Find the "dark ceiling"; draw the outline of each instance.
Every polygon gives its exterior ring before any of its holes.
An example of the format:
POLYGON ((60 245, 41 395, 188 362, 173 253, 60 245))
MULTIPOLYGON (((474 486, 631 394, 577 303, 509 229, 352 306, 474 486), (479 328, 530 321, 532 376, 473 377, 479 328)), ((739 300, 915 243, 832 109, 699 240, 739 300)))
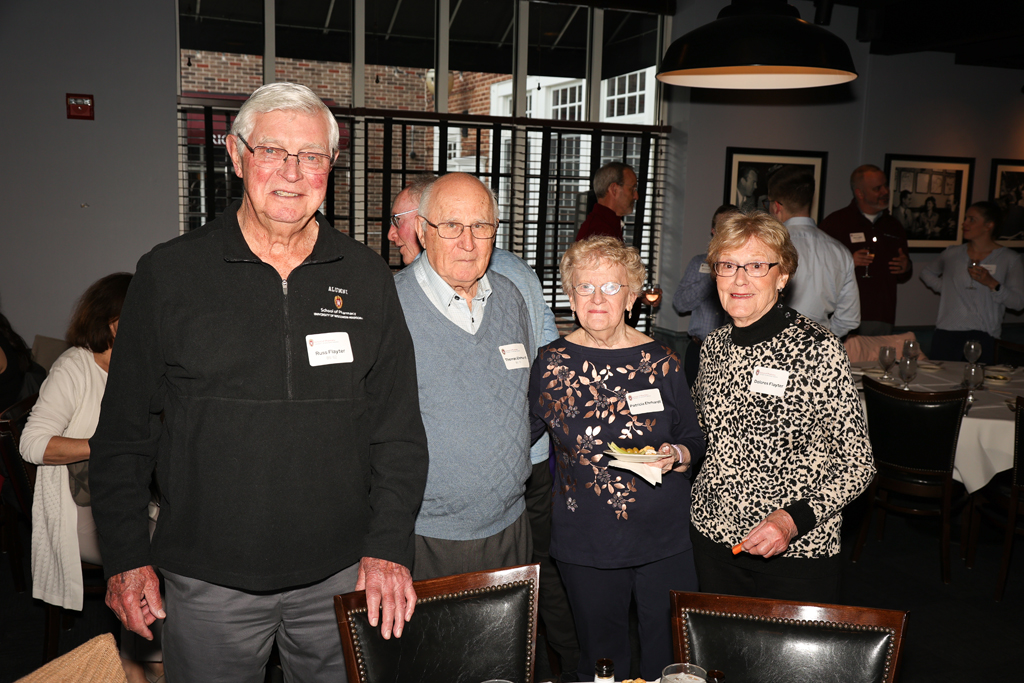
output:
MULTIPOLYGON (((927 51, 954 53, 957 64, 1024 69, 1024 0, 815 0, 816 14, 827 15, 834 4, 858 8, 857 40, 870 43, 872 54, 893 55, 927 51)), ((366 64, 429 68, 433 65, 434 0, 373 0, 366 4, 366 64)), ((451 0, 450 67, 454 70, 511 73, 514 0, 451 0)), ((276 54, 285 57, 344 62, 351 61, 350 0, 306 0, 276 3, 276 54)), ((263 53, 263 0, 179 0, 181 49, 256 54, 263 53)), ((530 53, 529 74, 582 78, 585 71, 587 22, 587 8, 556 1, 531 4, 529 33, 530 53)), ((675 3, 667 0, 579 0, 585 4, 648 10, 638 11, 606 10, 605 17, 604 79, 655 63, 657 12, 673 12, 675 3)), ((803 19, 816 20, 805 10, 803 19)))

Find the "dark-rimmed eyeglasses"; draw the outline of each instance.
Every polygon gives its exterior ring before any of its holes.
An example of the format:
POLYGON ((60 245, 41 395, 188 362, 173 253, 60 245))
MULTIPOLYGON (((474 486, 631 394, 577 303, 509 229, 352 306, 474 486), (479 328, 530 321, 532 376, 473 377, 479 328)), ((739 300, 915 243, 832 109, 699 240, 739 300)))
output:
POLYGON ((749 277, 761 278, 766 276, 772 267, 777 266, 778 262, 771 263, 765 262, 752 262, 742 265, 730 262, 721 261, 714 264, 714 269, 717 275, 723 277, 731 277, 736 275, 741 268, 749 277))
POLYGON ((325 174, 331 170, 332 162, 332 157, 328 155, 314 152, 303 152, 296 154, 292 154, 280 148, 265 146, 258 146, 254 148, 240 135, 236 134, 253 156, 254 163, 261 167, 274 169, 282 167, 290 156, 296 157, 298 164, 302 171, 314 174, 325 174))
POLYGON ((409 210, 390 215, 390 224, 396 228, 396 229, 400 228, 400 224, 399 217, 415 212, 419 209, 413 209, 409 210))
POLYGON ((478 222, 468 226, 464 224, 456 222, 443 222, 439 224, 433 223, 421 215, 419 217, 429 225, 437 230, 440 237, 446 239, 457 239, 462 235, 466 227, 469 227, 473 237, 477 239, 492 239, 496 236, 497 224, 495 223, 478 222))
MULTIPOLYGON (((588 283, 580 283, 572 288, 579 296, 588 296, 593 295, 598 288, 594 284, 588 283)), ((617 294, 624 285, 614 282, 607 282, 599 286, 600 291, 607 296, 613 296, 617 294)))

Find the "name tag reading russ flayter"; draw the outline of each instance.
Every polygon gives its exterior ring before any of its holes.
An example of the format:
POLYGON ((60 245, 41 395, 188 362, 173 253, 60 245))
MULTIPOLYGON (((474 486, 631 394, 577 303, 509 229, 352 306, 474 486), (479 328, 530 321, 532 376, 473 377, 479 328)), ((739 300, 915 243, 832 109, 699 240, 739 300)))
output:
POLYGON ((306 339, 307 351, 310 365, 315 367, 329 364, 352 363, 354 359, 349 335, 345 332, 326 333, 307 335, 306 339))
POLYGON ((524 345, 520 343, 503 345, 499 347, 501 354, 507 370, 519 369, 523 368, 528 369, 530 366, 530 361, 524 345))
POLYGON ((634 415, 656 412, 661 412, 665 410, 659 388, 626 393, 626 398, 630 412, 634 415))
POLYGON ((755 367, 751 383, 749 389, 754 392, 782 397, 788 382, 789 372, 770 368, 759 367, 755 367))
POLYGON ((865 234, 862 232, 854 232, 850 234, 850 243, 862 243, 866 241, 865 234))

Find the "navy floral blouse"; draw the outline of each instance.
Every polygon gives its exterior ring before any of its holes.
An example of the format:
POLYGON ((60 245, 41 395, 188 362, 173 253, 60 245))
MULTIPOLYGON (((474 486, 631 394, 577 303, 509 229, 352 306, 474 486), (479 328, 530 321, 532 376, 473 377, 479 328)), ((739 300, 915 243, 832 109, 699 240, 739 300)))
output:
POLYGON ((611 457, 605 454, 611 441, 624 448, 650 446, 657 448, 664 442, 688 446, 693 465, 703 458, 705 446, 679 356, 657 341, 626 349, 595 349, 574 344, 561 338, 541 349, 532 369, 530 389, 531 419, 534 439, 547 429, 551 435, 556 459, 551 555, 560 561, 602 568, 618 568, 649 563, 688 550, 692 470, 668 472, 656 487, 629 471, 606 466, 611 457))

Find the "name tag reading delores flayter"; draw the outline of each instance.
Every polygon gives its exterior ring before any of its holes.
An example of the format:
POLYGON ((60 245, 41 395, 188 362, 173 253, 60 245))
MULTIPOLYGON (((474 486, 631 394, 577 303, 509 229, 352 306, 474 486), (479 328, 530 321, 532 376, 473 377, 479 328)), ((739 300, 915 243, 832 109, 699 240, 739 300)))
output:
POLYGON ((324 365, 353 362, 353 354, 350 339, 347 332, 333 332, 329 333, 306 335, 306 347, 310 365, 315 367, 324 365))
POLYGON ((665 410, 659 388, 626 393, 626 398, 630 412, 634 415, 656 412, 661 412, 665 410))
POLYGON ((762 367, 755 367, 749 389, 753 392, 782 397, 785 391, 790 373, 786 371, 762 367))
POLYGON ((515 343, 498 347, 507 370, 520 369, 526 369, 530 368, 530 360, 526 352, 525 346, 521 343, 515 343))

